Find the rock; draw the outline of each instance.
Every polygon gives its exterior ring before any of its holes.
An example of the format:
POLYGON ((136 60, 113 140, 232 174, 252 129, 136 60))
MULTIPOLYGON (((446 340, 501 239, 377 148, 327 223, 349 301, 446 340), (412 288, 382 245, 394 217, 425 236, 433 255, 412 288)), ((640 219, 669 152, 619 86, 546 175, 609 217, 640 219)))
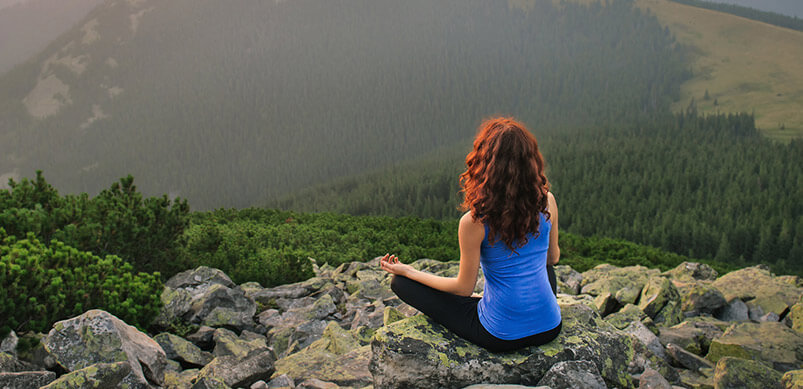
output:
POLYGON ((547 386, 539 386, 535 387, 531 386, 516 385, 504 384, 476 384, 464 387, 463 389, 553 389, 547 386))
POLYGON ((688 320, 672 327, 660 327, 659 341, 665 346, 671 343, 699 356, 705 355, 708 351, 712 340, 721 336, 723 332, 717 324, 725 322, 714 321, 717 319, 707 319, 702 317, 697 320, 688 320))
POLYGON ((693 371, 697 371, 703 368, 714 368, 713 364, 707 360, 684 349, 670 342, 666 347, 667 354, 671 356, 674 361, 679 365, 693 371))
POLYGON ((36 389, 49 384, 56 379, 56 373, 48 371, 29 371, 25 372, 8 372, 0 373, 0 388, 19 389, 36 389))
POLYGON ((604 292, 606 293, 601 294, 594 299, 594 303, 595 307, 600 314, 604 317, 614 312, 619 309, 619 304, 616 298, 609 292, 604 292))
POLYGON ((775 313, 774 312, 770 312, 761 317, 757 320, 760 322, 776 322, 780 321, 780 317, 775 313))
POLYGON ((672 386, 658 371, 648 368, 640 375, 639 380, 639 389, 672 389, 672 386))
POLYGON ((361 346, 356 336, 352 333, 343 329, 335 322, 329 322, 321 338, 312 343, 309 347, 280 359, 276 363, 275 377, 284 374, 298 381, 314 378, 344 386, 361 387, 372 384, 373 380, 368 369, 371 350, 369 346, 361 346))
POLYGON ((0 341, 0 353, 7 353, 12 355, 16 355, 16 349, 19 342, 19 339, 14 331, 12 329, 7 336, 0 341))
POLYGON ((266 382, 261 380, 256 382, 250 386, 250 389, 268 389, 270 388, 266 382))
POLYGON ((212 354, 201 350, 198 346, 178 336, 168 333, 161 333, 153 338, 162 348, 165 352, 167 358, 177 361, 188 367, 202 367, 209 363, 213 358, 212 354))
POLYGON ((632 321, 640 321, 652 332, 657 335, 659 331, 654 322, 638 307, 632 304, 627 304, 620 310, 605 317, 604 320, 618 329, 624 330, 632 321))
POLYGON ((195 332, 187 336, 186 339, 194 344, 203 350, 211 350, 215 345, 213 340, 215 328, 210 327, 206 326, 202 326, 195 332))
POLYGON ((213 338, 215 343, 215 347, 212 353, 213 357, 219 357, 232 355, 238 358, 244 358, 253 353, 266 351, 268 348, 266 337, 257 337, 249 339, 247 335, 238 337, 234 332, 221 328, 215 331, 213 338))
POLYGON ((708 265, 694 262, 684 262, 672 269, 661 274, 673 280, 684 282, 705 281, 712 281, 716 280, 718 273, 708 265))
POLYGON ((24 371, 39 370, 31 364, 24 361, 19 360, 16 356, 6 353, 0 353, 0 373, 5 372, 20 372, 24 371))
POLYGON ((219 284, 229 288, 232 288, 236 286, 228 276, 222 270, 201 266, 195 269, 185 271, 172 276, 165 284, 166 287, 173 289, 191 288, 211 284, 219 284))
POLYGON ((650 317, 657 323, 667 326, 671 326, 680 322, 682 318, 682 313, 680 307, 680 297, 678 292, 674 285, 667 278, 659 276, 654 276, 649 278, 642 291, 638 306, 650 317))
POLYGON ((723 307, 727 303, 723 295, 718 289, 700 282, 683 283, 675 282, 681 301, 681 311, 697 315, 702 313, 711 314, 723 307))
POLYGON ((383 314, 383 325, 385 326, 397 321, 404 319, 406 316, 400 312, 400 311, 393 307, 385 307, 383 314))
POLYGON ((639 321, 633 321, 630 325, 623 330, 623 332, 630 334, 640 341, 649 350, 659 358, 666 360, 667 358, 664 348, 657 336, 648 329, 639 321))
POLYGON ((680 380, 681 387, 697 389, 714 389, 713 369, 709 369, 710 371, 710 375, 702 374, 698 372, 694 372, 690 370, 681 369, 679 370, 680 380))
POLYGON ((285 374, 281 374, 271 379, 268 383, 268 388, 294 388, 295 386, 294 380, 285 374))
POLYGON ((651 351, 640 341, 636 340, 633 344, 634 354, 633 360, 628 367, 628 373, 635 375, 640 375, 645 371, 650 369, 658 371, 664 378, 673 383, 680 383, 680 377, 678 373, 667 361, 667 359, 659 357, 651 351))
POLYGON ((730 356, 762 362, 780 371, 785 371, 803 368, 803 336, 797 332, 780 323, 775 322, 755 323, 746 322, 735 324, 727 329, 721 337, 713 340, 706 358, 713 362, 717 362, 722 358, 730 356))
POLYGON ((784 374, 781 379, 781 384, 784 389, 803 389, 803 370, 792 370, 794 371, 789 371, 784 374))
POLYGON ((744 321, 749 320, 749 308, 740 298, 734 298, 728 302, 725 306, 715 312, 714 311, 714 316, 723 321, 744 321))
POLYGON ((199 377, 193 385, 191 389, 230 389, 230 386, 226 384, 223 380, 217 378, 211 377, 199 377))
POLYGON ((556 364, 550 368, 537 385, 555 388, 575 388, 598 389, 608 389, 600 375, 596 365, 588 361, 563 361, 556 364))
POLYGON ((803 289, 783 278, 773 276, 766 267, 760 265, 731 272, 717 279, 712 285, 721 291, 728 302, 737 297, 746 302, 751 311, 758 306, 763 313, 759 317, 771 312, 781 315, 799 300, 803 294, 803 289))
POLYGON ((562 333, 550 343, 505 354, 491 353, 458 337, 423 315, 405 319, 379 329, 371 343, 372 355, 370 366, 375 388, 415 387, 419 382, 426 382, 433 387, 459 388, 476 382, 495 383, 515 383, 534 386, 554 364, 564 361, 586 360, 595 364, 608 386, 632 387, 632 380, 626 369, 634 356, 634 340, 603 321, 595 310, 582 303, 561 306, 563 321, 562 333))
POLYGON ((650 276, 659 274, 658 270, 651 269, 641 266, 630 266, 621 268, 607 264, 601 264, 592 269, 582 273, 582 284, 581 293, 590 294, 596 296, 607 292, 612 294, 622 306, 628 303, 635 304, 643 288, 650 276))
MULTIPOLYGON (((128 370, 132 376, 125 379, 126 382, 135 382, 139 385, 147 385, 148 380, 157 385, 163 384, 166 355, 158 343, 143 333, 108 313, 100 310, 90 310, 80 316, 55 323, 52 329, 44 340, 45 349, 56 360, 58 364, 68 371, 75 371, 97 363, 130 362, 128 370)), ((123 367, 115 367, 113 371, 123 371, 123 367)))
POLYGON ((191 389, 198 375, 199 371, 198 369, 189 369, 182 371, 171 371, 169 370, 165 372, 165 380, 164 389, 191 389))
POLYGON ((83 389, 106 388, 116 388, 126 386, 131 389, 151 389, 147 383, 138 381, 132 381, 133 374, 131 366, 128 361, 120 361, 122 362, 104 363, 96 363, 71 372, 60 377, 49 384, 42 387, 42 389, 83 389))
POLYGON ((230 387, 247 387, 259 380, 269 379, 275 370, 274 365, 275 361, 272 353, 269 349, 264 351, 256 351, 242 358, 235 355, 228 355, 215 358, 200 371, 198 375, 198 379, 216 379, 221 381, 230 387))
POLYGON ((375 329, 381 327, 384 322, 384 316, 385 306, 382 301, 375 301, 367 305, 361 303, 355 311, 354 317, 351 321, 350 329, 353 329, 362 326, 375 329))
POLYGON ((787 316, 791 322, 791 328, 792 328, 800 333, 803 333, 803 303, 798 302, 790 308, 790 312, 787 316))
POLYGON ((313 379, 308 379, 300 383, 296 388, 299 389, 337 389, 341 387, 335 383, 324 381, 319 379, 311 378, 313 379))
POLYGON ((583 276, 569 266, 563 265, 554 266, 555 273, 558 283, 558 292, 567 294, 576 295, 580 293, 583 276))
POLYGON ((714 377, 714 385, 715 389, 739 388, 751 388, 782 389, 780 382, 782 374, 775 370, 757 362, 733 357, 724 357, 717 362, 714 377))

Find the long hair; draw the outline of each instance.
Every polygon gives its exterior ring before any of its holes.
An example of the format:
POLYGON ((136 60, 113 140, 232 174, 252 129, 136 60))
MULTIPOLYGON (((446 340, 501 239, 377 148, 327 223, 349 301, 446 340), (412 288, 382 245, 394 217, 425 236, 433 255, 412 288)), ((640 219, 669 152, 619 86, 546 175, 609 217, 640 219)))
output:
POLYGON ((489 228, 488 240, 492 243, 501 240, 512 250, 527 244, 527 235, 531 233, 537 236, 539 232, 540 213, 544 213, 548 220, 550 216, 547 208, 549 183, 544 173, 545 165, 536 140, 530 131, 521 123, 512 118, 499 117, 488 119, 482 123, 473 144, 473 150, 466 156, 466 171, 459 176, 464 199, 461 207, 464 211, 471 210, 474 221, 479 220, 489 228))

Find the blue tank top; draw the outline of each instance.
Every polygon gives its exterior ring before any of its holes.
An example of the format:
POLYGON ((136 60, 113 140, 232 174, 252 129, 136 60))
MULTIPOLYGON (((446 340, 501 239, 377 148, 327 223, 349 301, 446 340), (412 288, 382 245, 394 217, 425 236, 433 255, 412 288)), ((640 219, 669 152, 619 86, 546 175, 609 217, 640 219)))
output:
POLYGON ((537 238, 532 234, 528 234, 528 242, 522 247, 516 248, 516 254, 500 240, 491 245, 488 240, 488 226, 485 227, 485 237, 481 245, 481 264, 485 279, 485 286, 483 296, 477 307, 480 322, 487 331, 498 338, 505 340, 515 340, 555 328, 561 321, 560 309, 551 288, 546 271, 546 262, 551 224, 542 213, 539 225, 539 234, 537 238))

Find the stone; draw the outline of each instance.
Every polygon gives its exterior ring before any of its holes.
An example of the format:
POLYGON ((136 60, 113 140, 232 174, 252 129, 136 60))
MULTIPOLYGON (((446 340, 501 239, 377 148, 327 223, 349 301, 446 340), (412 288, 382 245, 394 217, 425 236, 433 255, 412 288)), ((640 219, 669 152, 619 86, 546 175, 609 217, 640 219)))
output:
POLYGON ((728 302, 725 306, 714 312, 714 316, 723 321, 744 321, 749 320, 749 308, 740 298, 734 298, 728 302))
POLYGON ((213 377, 199 377, 190 389, 230 389, 230 386, 226 384, 223 380, 213 377))
POLYGON ((564 361, 586 360, 595 364, 607 385, 619 387, 632 387, 632 380, 627 370, 634 357, 634 339, 606 323, 593 308, 580 302, 561 306, 563 325, 561 334, 552 342, 536 347, 527 348, 511 353, 492 353, 457 336, 423 315, 411 317, 381 328, 377 331, 371 344, 372 355, 370 369, 374 379, 374 389, 412 387, 419 382, 425 382, 434 387, 460 388, 476 382, 535 385, 554 364, 564 361))
POLYGON ((407 317, 397 309, 393 307, 386 307, 383 312, 383 325, 385 326, 397 321, 398 321, 403 319, 407 317))
POLYGON ((655 325, 651 318, 644 313, 640 308, 632 304, 627 304, 620 310, 605 317, 604 320, 618 329, 624 330, 632 321, 640 321, 652 332, 657 335, 659 330, 655 325))
POLYGON ((751 388, 782 389, 780 382, 783 374, 761 363, 754 361, 731 357, 724 357, 717 362, 714 375, 714 389, 743 388, 751 388))
POLYGON ((294 380, 285 374, 281 374, 271 379, 268 383, 268 388, 294 388, 295 386, 294 380))
POLYGON ((672 269, 661 274, 671 279, 683 282, 706 281, 715 281, 719 273, 708 265, 694 262, 684 262, 672 269))
POLYGON ((706 358, 712 362, 717 362, 722 358, 729 356, 762 362, 780 371, 794 370, 803 368, 803 336, 799 333, 778 322, 771 322, 757 323, 746 322, 735 324, 726 330, 722 336, 713 340, 706 358))
POLYGON ((337 389, 342 387, 334 383, 325 381, 318 379, 313 378, 303 381, 295 388, 300 389, 337 389))
POLYGON ((702 389, 714 389, 713 369, 710 369, 710 376, 698 372, 694 372, 690 370, 682 369, 679 370, 680 382, 681 387, 685 388, 702 389))
POLYGON ((785 373, 784 374, 781 379, 781 384, 784 389, 803 389, 803 370, 793 370, 785 373))
POLYGON ((0 353, 0 373, 5 372, 19 372, 33 370, 39 370, 36 367, 24 361, 19 360, 16 356, 6 353, 0 353))
POLYGON ((761 317, 756 321, 763 322, 776 322, 780 321, 780 317, 775 313, 774 312, 770 312, 761 317))
POLYGON ((680 322, 682 318, 682 313, 680 307, 680 297, 678 292, 673 283, 664 277, 658 276, 654 276, 649 278, 642 291, 638 306, 650 317, 657 323, 667 326, 671 326, 680 322))
POLYGON ((202 367, 209 363, 213 358, 212 354, 204 351, 194 344, 178 336, 168 333, 161 333, 153 338, 162 348, 165 352, 167 358, 177 361, 184 366, 193 367, 202 367))
POLYGON ((712 340, 721 336, 724 331, 718 326, 720 322, 713 318, 709 319, 700 317, 695 320, 688 320, 671 327, 660 327, 659 341, 665 346, 671 343, 699 356, 705 355, 708 351, 712 340))
POLYGON ((262 352, 268 350, 267 340, 264 336, 250 339, 246 336, 238 336, 233 332, 219 327, 215 332, 213 336, 215 347, 212 353, 213 357, 218 357, 232 355, 238 358, 243 358, 255 352, 262 352))
POLYGON ((746 303, 750 309, 760 308, 762 313, 758 317, 770 312, 774 312, 780 316, 800 299, 803 294, 803 289, 786 279, 772 275, 766 267, 760 265, 734 271, 720 277, 711 285, 721 291, 728 302, 737 297, 746 303))
POLYGON ((275 362, 272 352, 269 350, 253 352, 243 358, 233 355, 228 355, 215 358, 200 371, 198 375, 198 379, 216 379, 221 381, 230 387, 247 387, 260 380, 269 379, 275 370, 274 364, 275 362))
POLYGON ((569 266, 565 265, 556 265, 554 268, 558 284, 558 292, 567 294, 576 295, 580 293, 583 276, 569 266))
POLYGON ((206 326, 200 326, 200 328, 194 333, 187 336, 186 339, 194 344, 203 350, 211 350, 215 345, 213 337, 215 332, 215 328, 210 327, 206 326))
POLYGON ((594 299, 594 303, 595 307, 600 314, 604 317, 614 312, 619 309, 619 304, 616 298, 609 292, 604 292, 606 293, 601 294, 594 299))
POLYGON ((799 333, 803 333, 803 303, 798 302, 791 307, 788 315, 787 316, 791 322, 790 327, 799 332, 799 333))
POLYGON ((373 380, 368 368, 369 364, 371 351, 370 346, 361 346, 358 339, 352 332, 342 329, 336 322, 332 321, 327 326, 321 338, 312 343, 309 347, 280 359, 276 363, 276 371, 274 376, 287 375, 297 382, 314 378, 344 386, 361 387, 372 384, 373 380))
POLYGON ((639 389, 672 389, 672 386, 658 371, 648 368, 640 375, 639 380, 639 389))
POLYGON ((623 332, 630 334, 640 341, 649 350, 659 358, 666 360, 667 356, 665 352, 664 347, 657 336, 648 329, 639 321, 633 321, 630 325, 623 330, 623 332))
POLYGON ((703 313, 708 314, 712 314, 727 304, 726 300, 719 290, 709 285, 699 282, 694 282, 684 283, 674 282, 680 296, 681 302, 681 310, 696 315, 703 313))
POLYGON ((707 360, 684 349, 670 342, 666 347, 667 354, 679 365, 693 371, 697 371, 703 368, 714 368, 713 364, 707 360))
POLYGON ((191 389, 198 375, 200 369, 188 369, 181 371, 171 371, 169 370, 165 372, 165 378, 164 389, 191 389))
POLYGON ((680 377, 677 371, 668 363, 667 359, 658 356, 648 349, 646 345, 637 339, 633 344, 634 353, 634 357, 628 368, 628 372, 633 375, 639 375, 650 369, 658 371, 664 378, 673 383, 680 383, 680 377))
POLYGON ((375 301, 369 304, 361 304, 357 306, 358 308, 353 311, 355 313, 351 322, 350 328, 356 328, 360 326, 365 326, 369 328, 377 328, 382 326, 384 322, 384 316, 385 306, 382 301, 375 301))
POLYGON ((588 361, 565 361, 557 363, 549 369, 542 379, 538 383, 539 386, 545 386, 555 388, 575 388, 598 389, 607 389, 603 379, 600 375, 596 365, 588 361))
POLYGON ((583 273, 581 293, 589 294, 596 296, 607 292, 613 294, 621 306, 623 306, 628 303, 634 304, 638 299, 642 289, 651 275, 656 275, 660 271, 640 266, 630 266, 621 268, 607 264, 602 264, 583 273))
POLYGON ((63 375, 50 383, 42 387, 42 389, 83 389, 106 388, 116 388, 126 386, 131 389, 151 389, 147 383, 138 381, 132 381, 132 368, 128 361, 120 361, 122 362, 104 363, 98 363, 90 365, 63 375))
MULTIPOLYGON (((68 371, 75 371, 97 363, 129 362, 129 370, 132 377, 127 377, 126 382, 131 381, 146 386, 148 381, 162 386, 166 361, 166 355, 160 345, 150 337, 105 311, 99 310, 90 310, 77 317, 55 323, 44 342, 45 349, 56 360, 58 364, 68 371)), ((123 368, 115 368, 119 371, 123 368)))
POLYGON ((521 385, 499 384, 476 384, 464 387, 463 389, 553 389, 547 386, 525 386, 521 385))
POLYGON ((28 371, 24 372, 8 372, 0 373, 0 388, 19 389, 36 389, 49 384, 56 379, 56 373, 49 371, 28 371))
POLYGON ((235 287, 234 282, 221 270, 203 266, 194 269, 185 271, 177 274, 172 277, 165 283, 165 287, 173 289, 190 288, 208 284, 219 284, 229 288, 235 287))
POLYGON ((14 331, 12 329, 7 336, 0 341, 0 353, 7 353, 12 355, 16 355, 16 349, 19 342, 19 339, 14 331))
POLYGON ((266 382, 261 380, 256 382, 250 386, 250 389, 268 389, 270 388, 266 382))

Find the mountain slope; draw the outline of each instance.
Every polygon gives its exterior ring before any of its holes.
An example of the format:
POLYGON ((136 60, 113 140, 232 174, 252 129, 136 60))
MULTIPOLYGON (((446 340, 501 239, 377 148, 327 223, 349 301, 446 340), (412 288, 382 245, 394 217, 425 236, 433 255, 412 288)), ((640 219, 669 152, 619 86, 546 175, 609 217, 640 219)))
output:
POLYGON ((41 168, 53 183, 68 192, 96 192, 107 183, 131 172, 145 193, 169 193, 186 197, 197 207, 245 206, 320 182, 403 161, 469 137, 482 117, 496 113, 515 114, 543 129, 577 128, 665 110, 686 75, 671 38, 654 20, 633 9, 628 1, 613 1, 607 6, 554 5, 540 1, 528 13, 503 1, 462 0, 397 2, 360 0, 269 2, 250 0, 224 4, 213 0, 137 1, 109 0, 28 64, 0 78, 0 175, 29 176, 41 168))
POLYGON ((31 0, 23 2, 0 2, 0 58, 0 76, 14 66, 22 63, 43 49, 52 41, 65 32, 85 16, 93 8, 102 2, 102 0, 31 0))
POLYGON ((803 32, 783 28, 724 13, 681 4, 667 0, 635 0, 637 5, 654 13, 662 24, 668 27, 681 43, 691 48, 691 65, 693 77, 681 86, 681 97, 674 106, 675 110, 685 109, 693 99, 701 112, 755 112, 756 124, 767 136, 787 141, 791 139, 803 137, 803 71, 799 61, 803 56, 803 32))

